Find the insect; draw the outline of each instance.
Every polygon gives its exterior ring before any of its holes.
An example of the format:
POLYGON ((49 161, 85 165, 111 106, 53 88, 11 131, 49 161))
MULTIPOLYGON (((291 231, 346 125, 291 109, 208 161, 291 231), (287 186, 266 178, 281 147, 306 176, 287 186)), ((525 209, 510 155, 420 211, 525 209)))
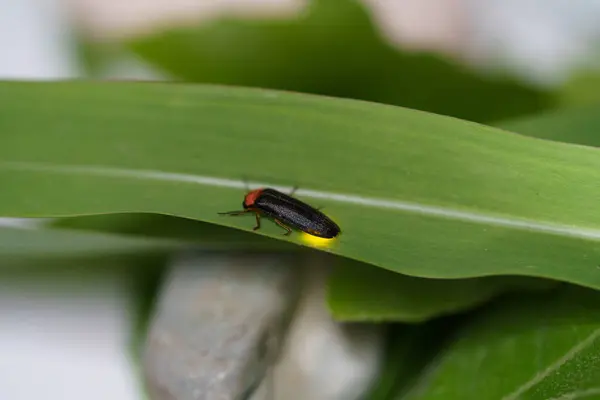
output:
POLYGON ((339 226, 319 210, 293 197, 292 196, 296 189, 294 189, 289 195, 270 188, 263 188, 250 191, 246 194, 242 204, 244 209, 239 211, 221 212, 220 215, 228 215, 235 216, 250 213, 254 213, 256 218, 256 225, 252 230, 258 230, 261 225, 260 220, 261 214, 272 219, 281 227, 286 230, 285 236, 291 235, 292 230, 290 226, 317 237, 326 238, 333 238, 341 233, 339 226))

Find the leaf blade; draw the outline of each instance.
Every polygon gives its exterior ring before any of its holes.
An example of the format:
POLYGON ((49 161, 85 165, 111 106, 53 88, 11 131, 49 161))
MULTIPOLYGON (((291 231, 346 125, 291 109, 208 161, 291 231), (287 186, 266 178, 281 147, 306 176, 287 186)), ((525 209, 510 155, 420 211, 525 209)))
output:
MULTIPOLYGON (((236 207, 241 201, 242 176, 251 171, 252 179, 277 186, 301 185, 300 198, 316 198, 341 225, 343 233, 328 251, 409 275, 438 278, 458 278, 509 274, 541 276, 598 287, 596 235, 600 227, 600 214, 593 206, 600 193, 597 183, 600 167, 597 150, 529 138, 450 118, 371 103, 252 89, 156 84, 66 83, 0 83, 0 129, 4 134, 0 155, 0 181, 6 190, 0 201, 0 214, 14 216, 47 216, 129 212, 145 212, 179 216, 250 231, 249 220, 219 217, 216 213, 236 207), (197 183, 203 178, 224 180, 235 184, 217 186, 197 183), (545 224, 560 228, 558 232, 547 232, 545 224), (45 107, 30 107, 34 97, 45 107), (145 179, 156 173, 168 180, 145 179), (489 220, 508 221, 508 227, 489 220), (179 180, 168 174, 194 178, 179 180)), ((285 241, 275 226, 267 225, 261 233, 285 241)))
POLYGON ((447 349, 432 366, 429 372, 405 399, 462 399, 495 398, 507 400, 559 398, 595 388, 600 376, 600 364, 597 356, 600 351, 600 328, 598 321, 600 310, 597 306, 598 294, 584 289, 573 287, 564 287, 557 291, 540 296, 514 296, 503 302, 497 302, 494 306, 482 313, 469 325, 465 327, 454 344, 447 349))

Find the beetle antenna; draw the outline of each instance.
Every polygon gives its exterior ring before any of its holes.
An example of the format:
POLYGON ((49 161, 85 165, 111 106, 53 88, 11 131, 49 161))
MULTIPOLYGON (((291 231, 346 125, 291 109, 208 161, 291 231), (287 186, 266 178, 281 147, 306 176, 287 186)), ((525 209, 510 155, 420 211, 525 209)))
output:
POLYGON ((244 184, 246 192, 250 192, 250 189, 249 182, 246 176, 242 176, 242 180, 244 184))

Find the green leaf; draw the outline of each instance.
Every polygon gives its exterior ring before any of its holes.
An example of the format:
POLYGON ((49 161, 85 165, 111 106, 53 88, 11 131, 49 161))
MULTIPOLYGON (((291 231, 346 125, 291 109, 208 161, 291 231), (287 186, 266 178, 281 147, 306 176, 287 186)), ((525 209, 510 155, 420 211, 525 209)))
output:
MULTIPOLYGON (((299 197, 324 208, 341 226, 343 235, 331 243, 327 251, 412 276, 435 278, 462 278, 496 275, 525 275, 552 278, 600 288, 599 255, 600 213, 595 205, 600 197, 600 153, 595 149, 530 138, 447 117, 378 104, 262 90, 201 86, 130 83, 6 83, 0 83, 0 131, 4 137, 0 152, 0 215, 42 217, 134 212, 172 215, 250 231, 254 225, 253 217, 219 217, 218 212, 241 208, 244 177, 284 189, 299 184, 299 197)), ((307 246, 298 234, 286 238, 275 224, 264 223, 258 234, 307 246)))
POLYGON ((517 277, 491 277, 455 280, 414 278, 360 263, 347 261, 335 268, 329 281, 328 304, 333 316, 340 321, 362 322, 397 321, 419 323, 443 315, 461 312, 482 304, 500 294, 508 291, 541 290, 554 287, 557 283, 552 281, 533 278, 517 277))
POLYGON ((414 325, 393 324, 389 325, 386 350, 381 374, 366 397, 369 400, 391 400, 408 388, 418 379, 422 371, 439 351, 446 345, 447 337, 440 337, 440 330, 448 333, 454 331, 461 321, 460 317, 446 317, 436 319, 426 323, 414 325))
POLYGON ((296 17, 286 18, 222 19, 179 28, 173 28, 133 40, 126 45, 137 55, 169 73, 187 81, 278 89, 366 100, 403 106, 483 122, 532 113, 553 107, 557 101, 554 94, 520 84, 514 79, 502 76, 485 76, 435 54, 397 50, 383 37, 366 10, 359 2, 342 0, 312 0, 307 9, 296 17))
POLYGON ((600 299, 598 293, 583 289, 570 286, 544 295, 516 296, 505 301, 499 301, 490 309, 483 312, 459 334, 453 344, 434 361, 410 394, 399 398, 416 400, 451 399, 470 400, 491 399, 514 400, 534 400, 596 398, 600 395, 600 299))
POLYGON ((250 249, 261 249, 273 251, 297 251, 298 247, 288 243, 272 240, 266 237, 217 225, 189 219, 157 214, 137 213, 118 213, 114 214, 85 215, 76 217, 60 218, 51 222, 49 226, 69 229, 137 237, 184 241, 188 243, 199 243, 206 248, 229 250, 239 248, 250 249))
POLYGON ((150 255, 160 255, 183 247, 185 242, 162 239, 152 239, 101 233, 85 232, 63 229, 38 229, 6 227, 0 227, 0 261, 7 263, 38 260, 53 261, 58 261, 112 257, 150 255))
POLYGON ((597 68, 585 69, 575 72, 567 82, 562 87, 559 94, 560 103, 562 107, 579 106, 597 103, 600 101, 600 73, 597 68))

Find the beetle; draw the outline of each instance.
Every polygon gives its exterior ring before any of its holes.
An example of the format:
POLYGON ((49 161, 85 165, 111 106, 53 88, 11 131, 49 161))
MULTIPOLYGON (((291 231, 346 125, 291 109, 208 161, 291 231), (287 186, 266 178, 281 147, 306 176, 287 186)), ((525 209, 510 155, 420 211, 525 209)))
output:
POLYGON ((234 216, 241 215, 253 212, 256 218, 256 225, 252 230, 258 230, 261 225, 260 220, 261 214, 272 219, 281 227, 286 230, 285 236, 291 235, 292 230, 290 226, 300 230, 311 235, 323 238, 333 238, 341 233, 339 226, 319 210, 293 197, 294 189, 289 195, 271 188, 262 188, 248 192, 245 196, 242 204, 243 210, 238 211, 222 212, 218 214, 223 215, 229 215, 234 216))

